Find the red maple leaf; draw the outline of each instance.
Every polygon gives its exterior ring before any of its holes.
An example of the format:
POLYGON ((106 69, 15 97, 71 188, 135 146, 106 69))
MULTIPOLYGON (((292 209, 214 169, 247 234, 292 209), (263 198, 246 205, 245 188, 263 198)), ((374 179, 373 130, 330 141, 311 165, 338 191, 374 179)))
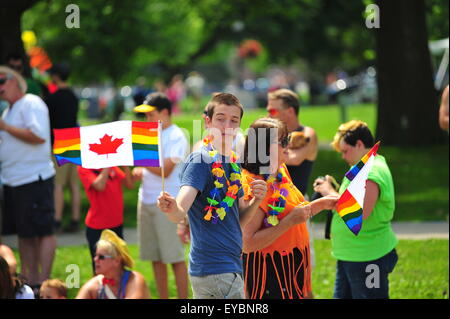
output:
POLYGON ((117 148, 121 145, 123 144, 123 138, 116 138, 112 141, 112 136, 106 134, 101 138, 100 139, 100 144, 97 143, 93 144, 89 144, 89 150, 93 151, 99 155, 115 153, 117 153, 117 148))

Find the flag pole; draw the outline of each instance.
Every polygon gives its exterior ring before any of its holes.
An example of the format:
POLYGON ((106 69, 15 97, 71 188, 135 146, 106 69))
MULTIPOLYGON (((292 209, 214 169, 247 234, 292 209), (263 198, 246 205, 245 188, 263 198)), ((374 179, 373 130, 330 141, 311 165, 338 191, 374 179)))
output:
POLYGON ((165 190, 165 186, 164 169, 163 147, 162 144, 162 123, 159 119, 158 122, 158 142, 159 154, 159 158, 161 170, 162 187, 162 191, 164 194, 165 190))

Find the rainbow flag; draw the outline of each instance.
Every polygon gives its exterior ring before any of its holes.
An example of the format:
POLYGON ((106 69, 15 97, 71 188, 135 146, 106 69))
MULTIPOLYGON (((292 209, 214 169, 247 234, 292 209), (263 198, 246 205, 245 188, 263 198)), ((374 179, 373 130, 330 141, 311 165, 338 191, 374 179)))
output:
POLYGON ((53 152, 59 166, 69 163, 73 163, 88 168, 94 169, 117 166, 147 166, 160 167, 160 152, 159 137, 161 134, 161 124, 157 122, 117 121, 97 125, 53 130, 55 139, 53 147, 53 152))
POLYGON ((360 230, 361 230, 363 218, 362 217, 366 187, 366 182, 376 154, 379 146, 380 142, 377 142, 368 153, 363 156, 359 162, 355 165, 346 173, 345 177, 350 180, 350 184, 341 196, 337 204, 337 211, 339 215, 344 221, 350 230, 357 236, 360 230))

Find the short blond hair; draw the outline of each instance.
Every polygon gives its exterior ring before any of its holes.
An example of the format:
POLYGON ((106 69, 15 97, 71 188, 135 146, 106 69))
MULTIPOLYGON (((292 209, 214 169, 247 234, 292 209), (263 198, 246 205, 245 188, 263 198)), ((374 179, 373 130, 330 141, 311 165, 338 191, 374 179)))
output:
POLYGON ((340 145, 341 139, 345 142, 350 145, 355 146, 357 140, 361 140, 364 144, 366 148, 371 148, 374 144, 374 139, 368 127, 367 123, 359 120, 352 120, 347 122, 340 125, 337 132, 334 137, 331 145, 337 152, 341 152, 340 145))
POLYGON ((65 283, 58 279, 46 279, 42 284, 40 289, 41 291, 47 288, 51 288, 56 289, 57 292, 60 297, 64 297, 67 298, 67 287, 65 284, 65 283))

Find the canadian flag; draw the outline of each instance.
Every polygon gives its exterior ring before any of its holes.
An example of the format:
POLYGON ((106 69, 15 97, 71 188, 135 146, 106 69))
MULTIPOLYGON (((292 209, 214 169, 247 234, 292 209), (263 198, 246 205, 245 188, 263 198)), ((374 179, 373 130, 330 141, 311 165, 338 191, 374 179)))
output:
POLYGON ((53 147, 54 154, 59 165, 63 165, 66 163, 73 163, 87 168, 94 169, 117 166, 159 166, 159 162, 160 147, 158 142, 161 128, 160 123, 152 122, 118 121, 108 123, 83 127, 54 130, 55 140, 53 147))
POLYGON ((133 156, 132 144, 131 121, 118 121, 99 125, 89 126, 80 128, 80 140, 81 160, 84 168, 97 168, 117 166, 133 166, 134 161, 133 156))

